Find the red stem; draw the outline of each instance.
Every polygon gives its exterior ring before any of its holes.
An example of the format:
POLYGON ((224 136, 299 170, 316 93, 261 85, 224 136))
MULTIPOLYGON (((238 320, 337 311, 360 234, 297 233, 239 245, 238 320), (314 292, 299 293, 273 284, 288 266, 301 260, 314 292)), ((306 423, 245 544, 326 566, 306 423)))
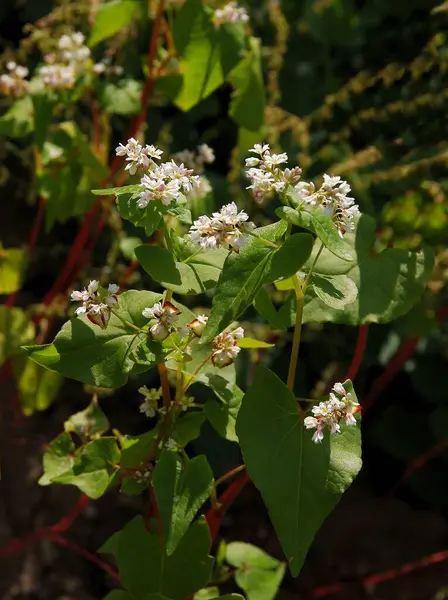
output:
POLYGON ((448 550, 435 553, 416 561, 407 563, 395 569, 391 569, 381 573, 368 576, 360 580, 349 582, 339 582, 332 584, 315 588, 311 594, 311 598, 322 598, 331 595, 337 594, 354 586, 358 586, 369 587, 407 575, 415 571, 444 561, 448 559, 448 550))
POLYGON ((367 325, 361 325, 358 330, 358 335, 357 342, 354 355, 350 366, 345 377, 347 379, 354 380, 358 372, 362 362, 366 348, 368 336, 369 326, 367 325))
POLYGON ((123 288, 126 284, 129 278, 134 271, 135 271, 139 264, 139 261, 135 258, 129 265, 122 277, 119 283, 120 288, 123 288))
POLYGON ((234 502, 244 487, 250 480, 249 474, 245 470, 240 476, 232 482, 218 500, 220 506, 218 510, 210 508, 206 515, 206 517, 210 531, 212 542, 215 538, 221 525, 223 517, 234 502))
POLYGON ((119 583, 120 581, 118 574, 109 564, 99 558, 99 557, 80 546, 61 536, 53 534, 49 537, 53 542, 59 545, 67 548, 76 553, 80 555, 103 570, 119 583))

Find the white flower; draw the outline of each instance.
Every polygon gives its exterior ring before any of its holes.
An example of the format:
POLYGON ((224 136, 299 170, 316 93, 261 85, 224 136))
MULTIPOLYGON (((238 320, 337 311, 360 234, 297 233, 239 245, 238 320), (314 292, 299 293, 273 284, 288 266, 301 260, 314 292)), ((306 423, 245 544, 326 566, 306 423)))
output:
POLYGON ((188 327, 197 337, 201 337, 202 334, 208 321, 208 316, 204 315, 198 315, 196 319, 194 319, 190 324, 189 322, 188 327))
POLYGON ((76 73, 74 65, 68 65, 57 63, 55 64, 48 64, 40 68, 39 74, 45 85, 53 89, 69 89, 74 86, 76 79, 76 73))
POLYGON ((150 160, 142 145, 134 138, 128 139, 126 146, 120 143, 116 150, 116 156, 126 156, 127 165, 124 169, 129 171, 131 175, 134 175, 137 171, 139 169, 148 167, 150 160))
POLYGON ((190 406, 194 403, 194 397, 192 396, 185 396, 181 399, 180 404, 180 406, 182 411, 187 411, 190 406))
POLYGON ((118 305, 117 293, 120 287, 115 284, 109 284, 107 291, 99 287, 99 282, 93 279, 84 290, 80 291, 75 290, 71 294, 71 301, 83 302, 83 305, 77 308, 75 312, 77 316, 85 314, 92 323, 99 325, 102 329, 106 328, 111 316, 111 307, 118 305))
POLYGON ((142 471, 135 471, 134 475, 134 479, 138 482, 137 483, 143 484, 144 483, 148 483, 151 477, 151 468, 150 470, 149 468, 142 471))
POLYGON ((206 216, 202 216, 195 220, 190 229, 189 235, 191 240, 203 248, 215 248, 222 247, 228 249, 234 249, 237 253, 247 240, 246 234, 250 233, 255 227, 253 223, 248 221, 249 217, 244 211, 238 212, 237 205, 233 202, 222 207, 220 211, 213 213, 212 218, 206 216))
POLYGON ((165 302, 162 306, 160 302, 155 304, 152 308, 146 308, 141 312, 144 317, 157 321, 150 327, 150 332, 154 340, 160 342, 167 338, 174 330, 174 325, 177 321, 180 313, 179 309, 169 302, 165 302))
POLYGON ((225 331, 217 336, 213 340, 213 346, 212 361, 214 365, 220 368, 230 365, 241 350, 236 344, 237 344, 236 340, 240 338, 244 337, 244 330, 240 327, 232 331, 225 331))
POLYGON ((351 189, 350 185, 338 176, 330 176, 324 173, 322 186, 316 191, 313 183, 300 182, 295 187, 297 194, 299 203, 303 202, 309 206, 321 210, 327 215, 331 217, 341 238, 345 233, 354 231, 355 227, 354 218, 360 214, 359 208, 355 203, 353 198, 349 196, 351 189))
POLYGON ((144 413, 148 418, 152 418, 156 416, 157 411, 158 407, 158 400, 162 397, 162 393, 161 389, 154 389, 156 388, 148 389, 145 385, 139 388, 138 392, 144 396, 144 402, 140 406, 140 412, 144 413))
POLYGON ((27 91, 29 83, 26 79, 29 73, 28 68, 17 64, 13 61, 9 61, 6 66, 9 72, 0 76, 0 90, 3 94, 18 97, 22 95, 27 91))
POLYGON ((210 164, 214 162, 215 160, 215 155, 214 151, 211 147, 206 144, 202 144, 198 146, 198 160, 205 163, 210 164))
POLYGON ((170 450, 178 449, 179 447, 179 445, 174 439, 170 438, 165 442, 164 447, 165 449, 170 450))
POLYGON ((286 153, 276 154, 271 154, 269 144, 254 144, 256 145, 249 151, 259 155, 259 157, 250 157, 246 159, 246 166, 249 167, 246 173, 251 183, 248 189, 252 189, 253 194, 256 201, 261 202, 265 197, 274 192, 279 193, 283 192, 287 185, 295 186, 298 184, 301 174, 301 170, 298 166, 292 169, 287 168, 283 170, 278 166, 288 161, 288 156, 286 153))
POLYGON ((247 23, 249 20, 249 16, 247 12, 244 7, 239 7, 236 1, 231 1, 221 9, 216 9, 214 15, 214 20, 216 25, 219 26, 225 23, 247 23))
POLYGON ((304 419, 304 426, 308 429, 316 429, 312 439, 317 443, 322 441, 324 436, 324 429, 327 428, 333 434, 338 434, 341 432, 340 423, 343 418, 347 426, 351 426, 356 425, 356 420, 354 414, 359 408, 359 404, 353 400, 351 393, 347 393, 342 383, 335 383, 332 392, 330 392, 328 400, 322 402, 312 407, 313 416, 309 416, 304 419))

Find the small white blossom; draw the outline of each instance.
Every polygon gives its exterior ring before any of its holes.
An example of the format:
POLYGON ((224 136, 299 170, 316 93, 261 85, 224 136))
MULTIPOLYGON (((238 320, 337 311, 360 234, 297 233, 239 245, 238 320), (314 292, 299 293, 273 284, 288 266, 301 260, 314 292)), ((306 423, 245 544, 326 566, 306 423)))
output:
POLYGON ((76 73, 74 65, 67 65, 59 63, 54 64, 48 64, 41 67, 39 71, 40 76, 45 85, 53 89, 70 89, 74 86, 76 79, 76 73))
POLYGON ((126 162, 128 163, 124 170, 128 170, 132 176, 140 169, 147 168, 150 164, 150 159, 160 159, 163 153, 161 150, 152 145, 142 146, 135 138, 129 138, 126 145, 120 143, 116 150, 116 156, 126 156, 126 162))
POLYGON ((351 393, 347 393, 342 383, 336 383, 333 387, 333 391, 330 392, 328 400, 320 402, 318 405, 313 406, 312 410, 313 416, 309 416, 304 419, 304 428, 316 430, 312 438, 315 443, 321 442, 324 437, 324 431, 326 427, 332 434, 337 434, 341 433, 340 422, 343 418, 347 426, 352 426, 357 424, 354 415, 359 408, 359 404, 353 399, 351 393))
POLYGON ((22 96, 27 91, 29 83, 26 79, 29 73, 28 68, 17 64, 13 61, 9 61, 6 66, 8 73, 0 75, 0 90, 3 94, 18 97, 22 96))
POLYGON ((217 336, 213 340, 213 346, 212 361, 214 365, 220 368, 230 365, 241 350, 237 345, 237 339, 244 337, 244 332, 243 328, 239 327, 233 331, 225 331, 217 336))
POLYGON ((249 16, 245 8, 238 6, 238 4, 235 0, 227 3, 222 9, 216 9, 214 15, 214 21, 217 26, 219 26, 225 23, 247 23, 249 20, 249 16))
POLYGON ((214 151, 211 147, 206 144, 202 144, 198 146, 198 160, 201 162, 209 164, 213 163, 215 160, 215 155, 214 151))
POLYGON ((84 290, 80 291, 73 291, 71 294, 71 301, 82 302, 82 306, 78 307, 75 312, 77 316, 85 314, 92 323, 99 325, 102 329, 106 328, 111 316, 111 307, 118 305, 118 300, 117 293, 120 287, 115 284, 110 284, 107 290, 100 289, 98 281, 92 280, 84 290))
POLYGON ((222 207, 220 211, 213 213, 212 217, 202 216, 195 220, 190 229, 189 235, 191 240, 203 248, 216 248, 221 247, 238 251, 245 243, 247 239, 247 234, 251 232, 256 226, 248 220, 249 216, 243 211, 238 212, 237 205, 233 202, 222 207))
POLYGON ((140 412, 145 414, 149 418, 155 417, 157 412, 159 399, 162 397, 162 390, 153 388, 149 390, 145 385, 139 388, 138 392, 144 396, 144 400, 140 407, 140 412))
POLYGON ((144 483, 148 483, 151 477, 151 469, 147 468, 149 469, 135 471, 134 475, 134 479, 135 479, 137 483, 143 484, 144 483))
POLYGON ((164 447, 165 449, 170 450, 175 450, 179 449, 180 446, 179 445, 174 439, 170 438, 165 442, 164 447))
POLYGON ((180 313, 179 309, 169 302, 165 302, 162 306, 160 302, 155 304, 152 308, 146 308, 141 312, 144 317, 157 321, 150 327, 150 332, 154 340, 160 342, 167 338, 174 330, 174 325, 177 321, 180 313))
POLYGON ((141 179, 142 190, 140 193, 137 203, 140 208, 145 208, 150 201, 159 201, 168 206, 173 200, 177 200, 183 192, 187 194, 200 185, 199 176, 193 175, 193 171, 187 168, 182 164, 178 165, 174 161, 170 161, 159 165, 153 165, 141 179))
POLYGON ((206 144, 202 144, 198 146, 196 151, 194 151, 187 149, 181 151, 174 154, 174 158, 185 165, 189 169, 193 169, 196 173, 201 174, 204 172, 204 164, 212 164, 215 160, 214 150, 206 144))
POLYGON ((288 161, 288 156, 286 153, 276 154, 271 154, 269 144, 254 144, 256 145, 249 151, 259 155, 259 157, 250 157, 246 159, 246 166, 249 167, 246 173, 251 183, 248 189, 252 189, 253 194, 256 201, 261 202, 265 197, 274 192, 279 193, 283 192, 287 185, 295 186, 299 181, 301 174, 301 170, 298 166, 292 169, 282 169, 278 166, 288 161))

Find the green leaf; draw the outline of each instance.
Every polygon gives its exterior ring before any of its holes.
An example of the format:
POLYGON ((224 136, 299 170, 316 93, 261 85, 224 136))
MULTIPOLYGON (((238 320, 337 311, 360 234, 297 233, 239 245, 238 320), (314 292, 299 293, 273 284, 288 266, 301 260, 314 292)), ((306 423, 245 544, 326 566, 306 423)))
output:
POLYGON ((125 194, 132 194, 137 193, 141 191, 141 184, 133 184, 119 187, 110 188, 94 189, 90 192, 95 195, 102 196, 114 195, 119 196, 125 194))
POLYGON ((10 294, 20 289, 22 283, 23 277, 27 262, 26 255, 23 250, 13 248, 9 249, 0 248, 0 294, 10 294))
POLYGON ((75 446, 69 434, 63 433, 52 441, 43 456, 43 465, 44 473, 39 480, 39 484, 43 486, 50 485, 53 479, 70 470, 74 462, 74 458, 75 446))
POLYGON ((35 143, 38 149, 41 150, 48 136, 48 130, 52 122, 54 110, 56 102, 56 95, 46 92, 39 92, 41 93, 36 93, 31 96, 33 104, 34 114, 34 133, 35 143))
POLYGON ((193 258, 187 263, 175 261, 173 255, 167 249, 155 246, 143 245, 135 249, 136 255, 144 270, 156 281, 165 287, 170 289, 177 293, 185 295, 198 294, 202 293, 215 286, 221 272, 219 267, 205 262, 201 262, 202 253, 193 258))
POLYGON ((161 360, 161 346, 148 340, 147 334, 138 332, 124 323, 122 319, 141 329, 149 320, 142 316, 142 310, 146 307, 151 307, 161 299, 161 295, 149 292, 130 290, 120 295, 117 311, 121 318, 113 314, 105 331, 93 324, 85 317, 77 317, 64 324, 52 344, 40 346, 28 346, 23 348, 32 360, 44 367, 87 384, 111 388, 126 384, 129 373, 136 363, 135 350, 141 346, 145 347, 148 368, 161 360))
MULTIPOLYGON (((210 341, 219 333, 239 317, 254 300, 264 285, 281 277, 287 277, 296 272, 308 258, 312 247, 312 237, 308 234, 299 234, 290 237, 280 249, 276 250, 255 237, 251 238, 238 254, 234 253, 230 254, 224 264, 224 268, 218 281, 209 319, 202 338, 202 342, 210 341)), ((255 230, 255 235, 272 243, 277 242, 285 232, 286 226, 285 222, 281 222, 255 230)))
POLYGON ((388 248, 378 252, 374 251, 375 237, 375 221, 367 215, 362 215, 358 222, 356 233, 344 235, 345 243, 353 248, 353 258, 350 262, 341 260, 325 249, 317 261, 314 270, 316 274, 331 280, 332 287, 340 290, 345 290, 344 305, 338 308, 334 303, 336 292, 331 299, 328 294, 324 298, 321 292, 319 297, 305 296, 304 322, 332 322, 353 325, 368 323, 385 323, 397 318, 408 312, 421 296, 432 271, 434 262, 433 253, 429 248, 418 253, 396 248, 388 248), (358 296, 351 302, 345 303, 351 297, 347 285, 349 279, 358 290, 358 296))
POLYGON ((13 358, 13 366, 14 376, 20 400, 21 410, 25 416, 30 416, 36 412, 46 410, 55 400, 63 382, 63 378, 58 374, 47 370, 33 362, 23 355, 18 355, 13 358))
POLYGON ((140 8, 139 3, 133 0, 114 0, 109 2, 100 4, 96 13, 94 22, 88 44, 91 48, 106 39, 118 33, 132 22, 139 12, 140 8))
POLYGON ((159 227, 162 221, 163 217, 161 206, 154 202, 151 203, 144 209, 139 208, 135 199, 132 195, 126 194, 118 194, 116 205, 119 213, 122 218, 131 222, 137 227, 143 227, 147 236, 150 237, 159 227))
POLYGON ((133 596, 131 596, 128 592, 121 590, 113 590, 102 600, 134 600, 133 596))
MULTIPOLYGON (((244 397, 237 421, 237 431, 244 459, 250 477, 261 493, 288 561, 292 573, 295 577, 300 571, 309 547, 322 523, 338 502, 342 494, 349 486, 361 468, 360 432, 358 427, 344 427, 340 436, 326 436, 322 444, 313 444, 311 432, 305 429, 294 395, 272 372, 263 367, 258 367, 253 385, 244 397)), ((354 394, 351 382, 345 382, 346 390, 354 394)))
POLYGON ((2 364, 9 358, 19 353, 21 345, 31 342, 35 335, 35 329, 33 323, 25 313, 20 308, 10 308, 3 305, 0 308, 0 364, 2 364))
POLYGON ((116 473, 119 467, 117 466, 120 461, 120 452, 116 444, 115 438, 98 438, 81 447, 75 452, 74 461, 69 470, 56 475, 48 476, 52 483, 70 484, 75 486, 81 491, 91 498, 96 499, 102 496, 106 491, 113 480, 116 473))
POLYGON ((247 594, 247 600, 274 600, 284 576, 285 570, 285 564, 273 558, 260 549, 250 544, 239 542, 234 542, 227 545, 226 552, 226 559, 229 564, 237 568, 234 576, 237 584, 247 594))
POLYGON ((342 310, 348 304, 350 304, 356 300, 358 294, 358 290, 354 281, 345 275, 331 276, 327 276, 314 274, 312 277, 312 289, 320 300, 328 306, 337 310, 342 310))
POLYGON ((135 252, 135 248, 140 245, 141 245, 142 241, 140 237, 123 237, 120 241, 120 250, 125 258, 131 261, 136 260, 135 252))
POLYGON ((209 95, 222 84, 224 80, 220 58, 220 50, 217 32, 212 22, 210 9, 204 6, 201 0, 187 0, 177 16, 173 32, 176 45, 182 57, 181 62, 181 71, 183 75, 183 82, 179 93, 175 100, 175 104, 183 111, 187 111, 209 95))
POLYGON ((253 303, 254 307, 261 316, 266 319, 273 328, 283 330, 288 328, 290 324, 289 319, 285 321, 282 317, 279 311, 276 310, 272 301, 268 293, 265 288, 261 288, 253 303))
POLYGON ((124 468, 135 468, 143 464, 146 460, 155 440, 156 440, 158 431, 155 429, 136 436, 127 435, 122 438, 121 443, 121 449, 122 447, 120 465, 124 468))
POLYGON ((18 138, 26 136, 33 131, 33 125, 34 121, 33 116, 33 104, 30 96, 26 94, 23 98, 15 100, 13 104, 5 114, 0 117, 0 135, 1 135, 11 138, 18 138))
MULTIPOLYGON (((308 208, 306 206, 299 209, 294 209, 290 207, 280 207, 276 212, 280 217, 295 225, 315 232, 324 246, 341 259, 349 261, 353 259, 353 249, 339 235, 338 231, 330 216, 325 215, 323 211, 319 207, 315 208, 312 207, 308 208)), ((288 190, 290 197, 294 192, 288 190)))
POLYGON ((70 416, 68 420, 65 421, 64 428, 67 433, 75 433, 83 440, 87 438, 94 438, 100 436, 108 430, 110 426, 109 421, 104 413, 98 404, 98 401, 94 398, 86 409, 70 416))
POLYGON ((202 412, 192 412, 190 411, 181 415, 176 421, 174 429, 171 435, 172 439, 182 447, 184 447, 193 440, 198 438, 205 418, 202 412))
POLYGON ((141 517, 136 517, 123 529, 119 536, 117 560, 121 582, 137 600, 145 600, 147 594, 159 593, 174 600, 185 600, 208 584, 211 574, 213 560, 208 554, 210 546, 210 534, 205 519, 198 520, 189 528, 172 556, 166 556, 158 535, 148 532, 141 517))
POLYGON ((166 552, 169 557, 173 554, 198 511, 210 495, 213 487, 213 474, 205 456, 198 456, 190 460, 186 459, 182 460, 178 455, 172 452, 163 451, 154 470, 152 480, 165 538, 166 552))
POLYGON ((196 593, 193 600, 213 600, 218 597, 219 597, 219 588, 215 586, 213 587, 203 588, 196 593))
POLYGON ((141 101, 142 83, 136 80, 135 79, 122 79, 115 84, 110 82, 105 85, 101 96, 100 101, 105 112, 109 114, 115 114, 123 116, 131 116, 139 113, 141 109, 141 101))
POLYGON ((257 38, 249 37, 250 50, 237 66, 232 70, 228 78, 235 89, 232 95, 232 100, 229 110, 229 114, 239 126, 251 131, 259 131, 265 121, 265 103, 266 103, 261 59, 260 42, 257 38))
POLYGON ((276 346, 263 341, 250 338, 241 338, 237 340, 237 346, 238 346, 242 348, 252 349, 263 348, 268 348, 276 346))

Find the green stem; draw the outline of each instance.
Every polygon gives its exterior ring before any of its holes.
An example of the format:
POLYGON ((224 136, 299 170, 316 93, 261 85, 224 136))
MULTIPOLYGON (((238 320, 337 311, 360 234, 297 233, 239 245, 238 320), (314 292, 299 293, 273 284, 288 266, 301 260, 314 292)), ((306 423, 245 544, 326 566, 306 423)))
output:
POLYGON ((294 386, 301 336, 301 332, 303 313, 303 304, 304 296, 297 274, 292 277, 297 301, 296 318, 293 339, 293 344, 291 352, 287 383, 289 389, 293 390, 294 386))
POLYGON ((260 236, 253 232, 248 232, 251 236, 267 245, 276 249, 279 249, 279 246, 276 244, 260 236))
POLYGON ((210 359, 212 356, 213 352, 210 352, 206 357, 203 362, 199 365, 190 377, 187 383, 182 391, 181 397, 185 394, 194 381, 194 380, 199 372, 206 364, 210 359))
POLYGON ((136 326, 130 322, 123 318, 116 312, 112 310, 111 313, 119 319, 124 325, 133 329, 139 332, 140 333, 147 333, 147 331, 136 326))
POLYGON ((305 279, 302 290, 304 295, 311 279, 312 274, 318 260, 324 248, 324 244, 322 242, 321 245, 312 263, 309 271, 305 279))

